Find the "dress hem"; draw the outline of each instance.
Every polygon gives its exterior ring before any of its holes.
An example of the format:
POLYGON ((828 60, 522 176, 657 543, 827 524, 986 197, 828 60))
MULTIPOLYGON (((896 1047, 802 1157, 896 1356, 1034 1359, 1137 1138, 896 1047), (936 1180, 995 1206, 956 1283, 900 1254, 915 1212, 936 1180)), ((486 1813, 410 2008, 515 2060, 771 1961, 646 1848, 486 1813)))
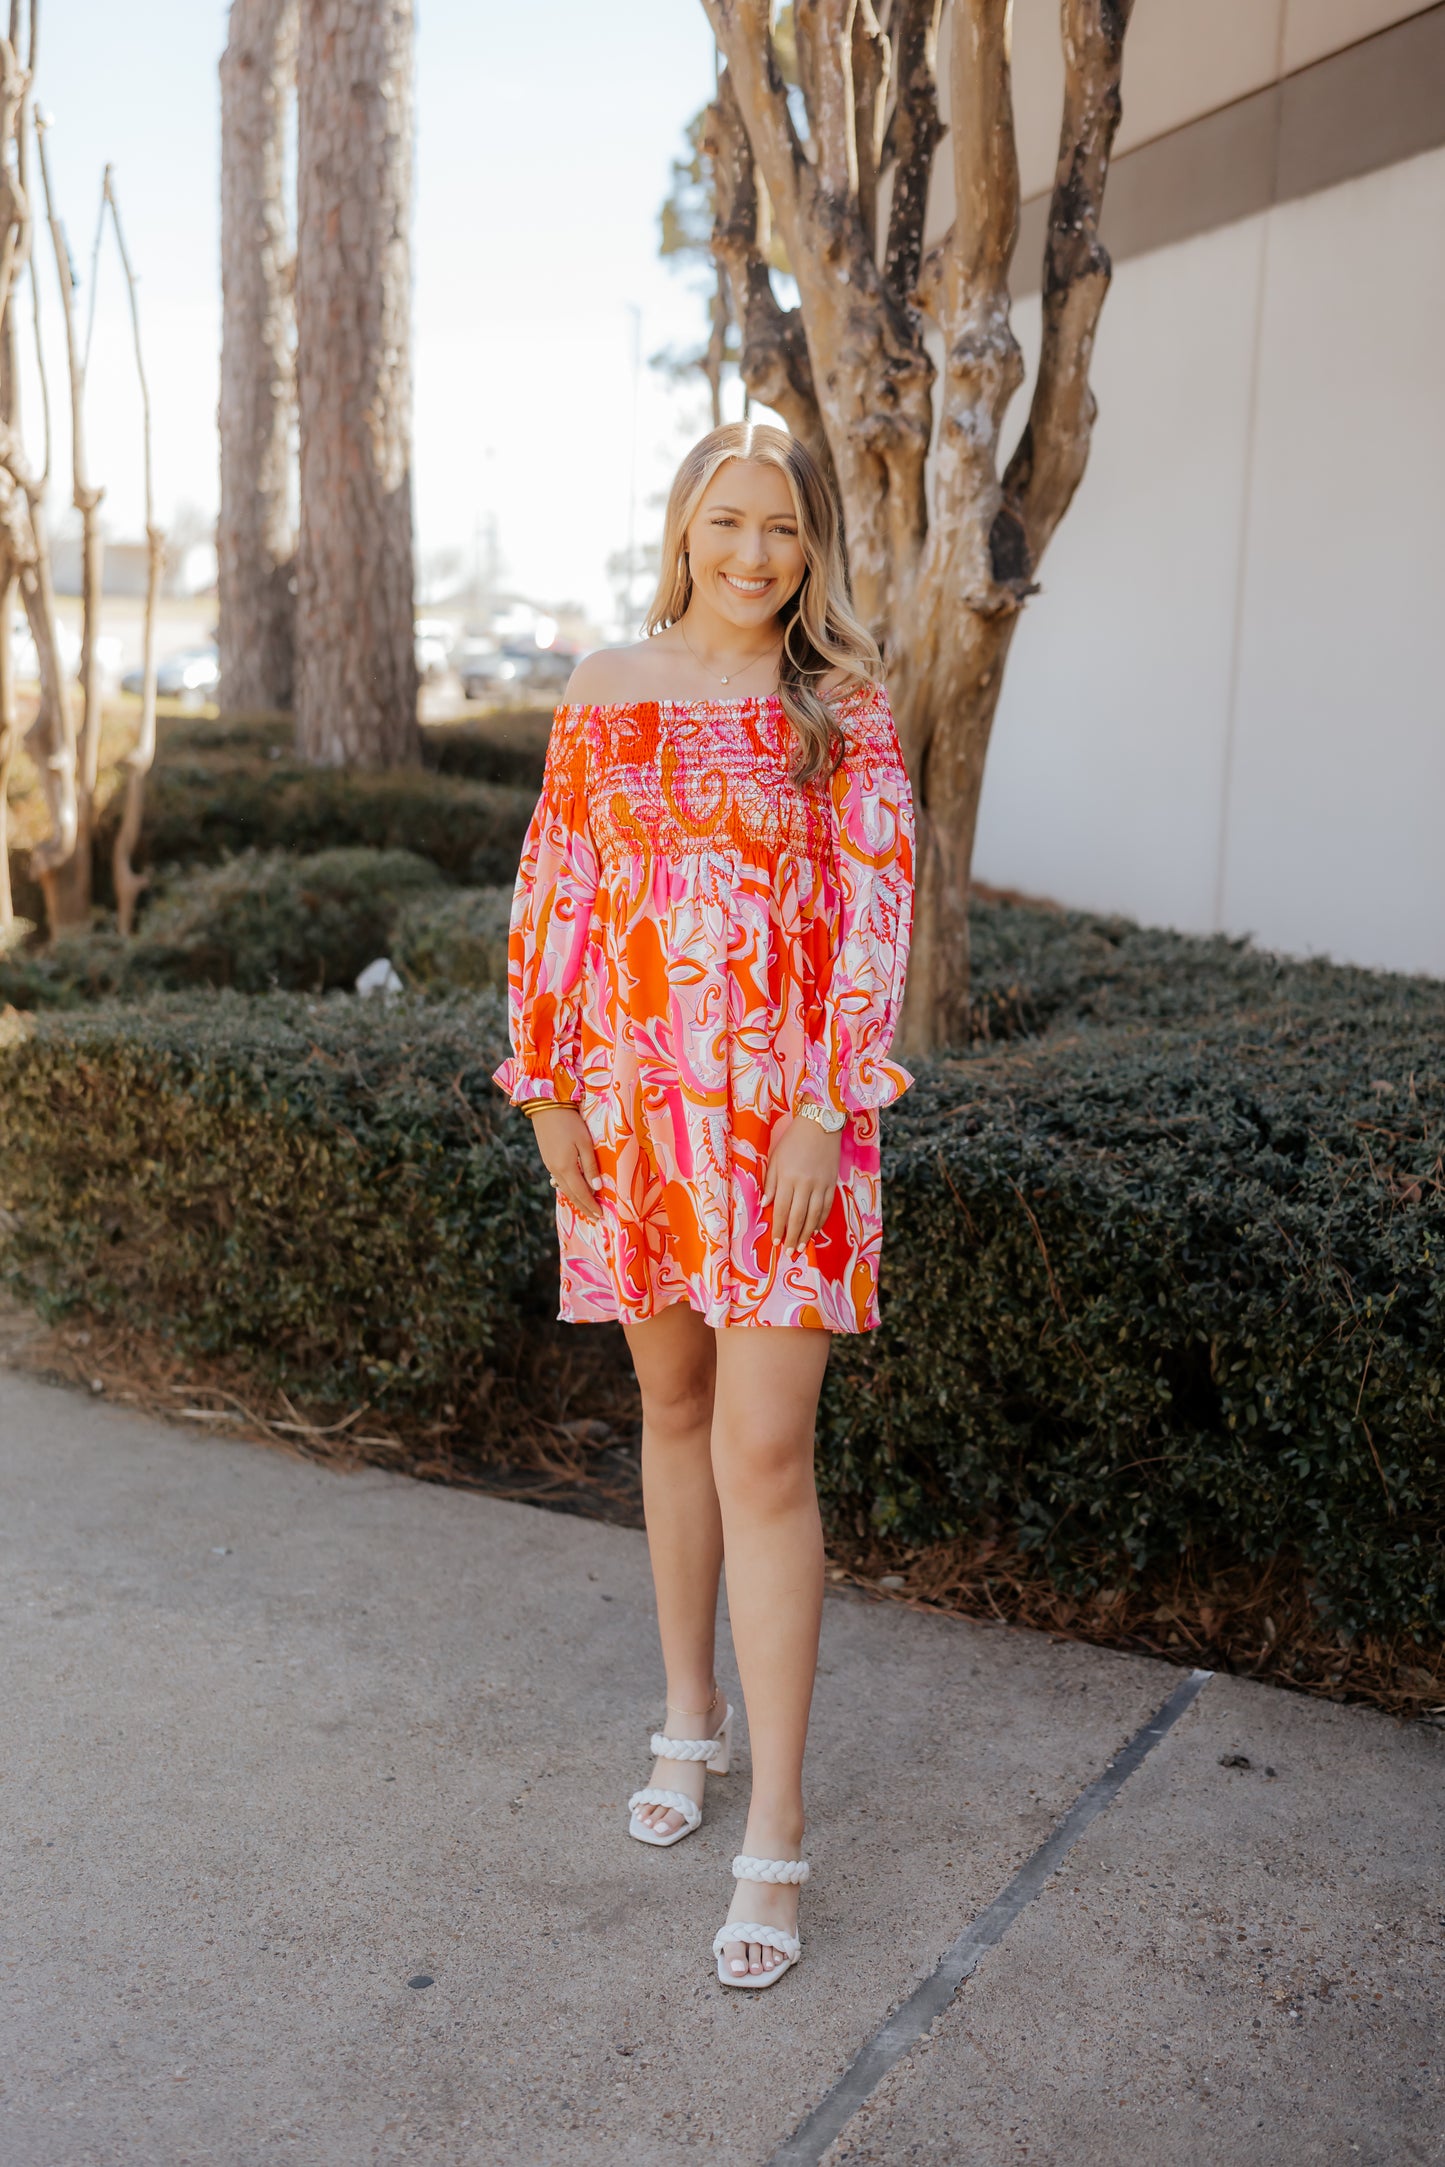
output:
POLYGON ((835 1336, 860 1336, 881 1327, 881 1319, 877 1317, 862 1325, 848 1326, 823 1322, 817 1325, 786 1322, 753 1316, 736 1316, 730 1313, 711 1314, 685 1294, 642 1314, 624 1313, 620 1308, 613 1314, 605 1316, 571 1314, 565 1307, 559 1308, 555 1321, 576 1325, 628 1324, 651 1321, 669 1309, 681 1306, 691 1307, 712 1328, 799 1329, 823 1330, 835 1336))

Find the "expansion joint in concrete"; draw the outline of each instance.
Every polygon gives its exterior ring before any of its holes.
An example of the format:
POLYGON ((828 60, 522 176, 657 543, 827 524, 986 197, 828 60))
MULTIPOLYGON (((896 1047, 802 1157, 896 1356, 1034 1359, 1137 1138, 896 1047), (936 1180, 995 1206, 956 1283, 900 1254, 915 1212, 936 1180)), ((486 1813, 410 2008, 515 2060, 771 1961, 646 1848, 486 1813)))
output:
POLYGON ((1092 1783, 1083 1790, 1047 1838, 1022 1865, 995 1900, 958 1935, 931 1974, 881 2025, 814 2109, 774 2153, 767 2167, 817 2167, 826 2151, 899 2060, 927 2035, 986 1953, 998 1945, 1018 1917, 1040 1893, 1094 1820, 1114 1801, 1133 1774, 1194 1703, 1214 1673, 1195 1668, 1092 1783))

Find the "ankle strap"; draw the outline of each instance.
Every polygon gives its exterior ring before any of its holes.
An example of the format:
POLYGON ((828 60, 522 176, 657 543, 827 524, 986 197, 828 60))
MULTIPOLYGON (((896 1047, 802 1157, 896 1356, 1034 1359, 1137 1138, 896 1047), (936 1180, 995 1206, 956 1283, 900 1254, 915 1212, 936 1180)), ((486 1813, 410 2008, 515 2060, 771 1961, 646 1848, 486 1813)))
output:
POLYGON ((773 1884, 803 1884, 810 1876, 810 1863, 805 1860, 770 1860, 740 1854, 732 1860, 732 1873, 736 1879, 773 1884))
POLYGON ((719 1750, 720 1737, 703 1740, 673 1739, 660 1732, 652 1734, 649 1742, 651 1752, 656 1756, 680 1762, 700 1762, 712 1759, 719 1750))

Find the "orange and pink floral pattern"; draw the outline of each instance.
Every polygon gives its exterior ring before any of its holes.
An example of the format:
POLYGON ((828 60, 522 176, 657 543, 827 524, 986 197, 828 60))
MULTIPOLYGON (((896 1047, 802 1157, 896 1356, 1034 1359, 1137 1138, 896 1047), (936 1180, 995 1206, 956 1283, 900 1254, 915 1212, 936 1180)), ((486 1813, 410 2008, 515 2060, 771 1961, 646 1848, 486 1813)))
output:
POLYGON ((837 703, 847 750, 835 772, 798 787, 788 775, 794 737, 777 695, 714 702, 560 706, 515 887, 509 946, 510 1057, 493 1077, 514 1103, 578 1100, 599 1158, 601 1219, 592 1223, 558 1196, 563 1321, 641 1320, 685 1300, 712 1325, 802 1325, 848 1333, 876 1327, 881 1230, 878 1111, 913 1081, 888 1053, 901 1002, 912 922, 914 827, 911 791, 884 691, 865 683, 837 703), (774 1127, 804 1097, 845 1112, 839 1183, 827 1221, 796 1256, 780 1250, 761 1191, 774 1127))

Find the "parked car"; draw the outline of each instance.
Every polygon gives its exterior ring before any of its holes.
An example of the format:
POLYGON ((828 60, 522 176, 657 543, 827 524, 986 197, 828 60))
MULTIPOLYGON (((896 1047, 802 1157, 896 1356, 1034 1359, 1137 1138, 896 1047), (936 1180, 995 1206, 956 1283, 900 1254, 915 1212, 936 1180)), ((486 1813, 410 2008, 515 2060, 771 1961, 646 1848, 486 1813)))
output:
POLYGON ((417 619, 414 626, 416 664, 419 677, 424 681, 429 681, 445 673, 450 668, 455 638, 455 627, 444 620, 417 619))
POLYGON ((518 644, 487 650, 469 650, 459 659, 458 667, 466 699, 473 700, 492 698, 505 691, 545 692, 564 687, 572 673, 575 657, 557 651, 518 644))
MULTIPOLYGON (((201 704, 216 691, 220 676, 218 651, 213 643, 180 651, 165 658, 157 665, 157 691, 161 696, 201 704)), ((125 673, 121 680, 122 691, 138 695, 143 691, 143 671, 136 669, 125 673)))

